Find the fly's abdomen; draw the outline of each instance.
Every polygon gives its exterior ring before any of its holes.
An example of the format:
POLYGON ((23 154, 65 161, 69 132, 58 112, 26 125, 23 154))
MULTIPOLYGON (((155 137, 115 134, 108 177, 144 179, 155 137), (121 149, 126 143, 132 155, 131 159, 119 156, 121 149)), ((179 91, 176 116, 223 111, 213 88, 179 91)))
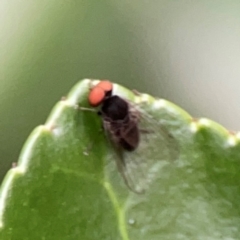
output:
POLYGON ((121 129, 121 134, 120 132, 121 137, 119 143, 122 147, 124 149, 128 151, 133 151, 138 147, 140 138, 139 135, 139 131, 136 125, 137 124, 131 124, 131 122, 129 122, 129 126, 121 129))

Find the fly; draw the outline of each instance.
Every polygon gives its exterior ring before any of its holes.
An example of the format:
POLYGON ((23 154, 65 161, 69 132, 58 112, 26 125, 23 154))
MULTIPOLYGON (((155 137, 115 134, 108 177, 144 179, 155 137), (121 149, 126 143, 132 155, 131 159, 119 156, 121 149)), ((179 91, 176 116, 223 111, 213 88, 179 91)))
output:
POLYGON ((105 80, 100 82, 90 90, 88 98, 90 105, 94 107, 100 107, 98 113, 102 119, 104 129, 115 149, 117 154, 117 166, 128 188, 134 192, 139 193, 143 193, 148 187, 153 177, 154 173, 159 167, 164 160, 172 160, 172 158, 176 158, 176 154, 172 154, 176 149, 176 142, 172 136, 159 123, 133 104, 117 95, 113 95, 113 84, 110 82, 105 80), (159 148, 162 150, 159 156, 159 148))

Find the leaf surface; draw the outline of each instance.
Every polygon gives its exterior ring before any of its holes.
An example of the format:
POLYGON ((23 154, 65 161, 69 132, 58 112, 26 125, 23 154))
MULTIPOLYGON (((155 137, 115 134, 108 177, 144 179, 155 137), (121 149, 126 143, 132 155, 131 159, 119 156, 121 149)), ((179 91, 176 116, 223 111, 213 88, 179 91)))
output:
MULTIPOLYGON (((80 82, 72 89, 67 98, 60 101, 54 108, 45 125, 37 127, 30 136, 24 146, 17 165, 8 172, 1 187, 0 198, 0 239, 9 240, 22 239, 26 240, 39 239, 43 240, 62 239, 70 240, 81 239, 121 239, 125 240, 132 239, 170 239, 240 239, 240 179, 240 153, 239 134, 232 134, 218 124, 206 119, 195 120, 183 110, 168 101, 155 99, 145 94, 136 95, 132 92, 118 85, 114 85, 114 90, 116 94, 127 99, 135 104, 144 103, 142 109, 156 121, 156 130, 163 126, 173 136, 178 145, 178 153, 175 160, 166 162, 160 161, 158 167, 154 166, 152 170, 157 169, 147 191, 143 194, 137 194, 129 191, 117 169, 115 159, 115 152, 101 129, 101 118, 92 112, 80 110, 76 106, 88 107, 87 96, 92 81, 87 79, 80 82)), ((161 148, 156 140, 156 145, 150 150, 157 156, 161 154, 161 148)), ((151 160, 150 154, 146 160, 151 160)))

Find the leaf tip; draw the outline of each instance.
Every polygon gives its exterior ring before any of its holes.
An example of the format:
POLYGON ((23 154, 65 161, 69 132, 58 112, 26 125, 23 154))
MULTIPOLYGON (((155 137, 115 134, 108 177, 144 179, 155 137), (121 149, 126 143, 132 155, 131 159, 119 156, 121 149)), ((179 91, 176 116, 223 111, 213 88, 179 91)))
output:
POLYGON ((193 120, 190 125, 190 129, 192 133, 196 133, 199 129, 199 125, 198 122, 197 122, 193 120))
POLYGON ((199 118, 199 122, 198 120, 199 125, 205 127, 209 127, 211 125, 211 121, 205 118, 201 118, 200 120, 199 118))
POLYGON ((155 101, 153 107, 156 109, 158 109, 166 107, 167 103, 167 101, 163 99, 159 99, 155 101))
POLYGON ((236 137, 240 142, 240 132, 239 132, 237 134, 236 132, 236 137))
POLYGON ((235 135, 230 135, 228 138, 227 142, 229 146, 233 147, 237 145, 237 139, 235 135))

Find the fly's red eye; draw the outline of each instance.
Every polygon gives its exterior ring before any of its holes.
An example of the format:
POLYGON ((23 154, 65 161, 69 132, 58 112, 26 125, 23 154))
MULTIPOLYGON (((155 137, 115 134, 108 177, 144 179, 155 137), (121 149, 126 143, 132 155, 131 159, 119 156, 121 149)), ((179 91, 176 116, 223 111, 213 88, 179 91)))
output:
POLYGON ((95 86, 90 92, 88 97, 89 103, 91 106, 95 107, 100 105, 103 101, 105 97, 105 93, 103 89, 99 87, 95 86))
POLYGON ((92 88, 89 94, 88 99, 91 106, 96 107, 100 105, 104 100, 106 97, 110 96, 112 91, 113 85, 110 81, 106 80, 102 80, 104 81, 100 81, 96 86, 92 88))
POLYGON ((102 80, 104 81, 100 81, 95 87, 98 87, 104 90, 105 93, 112 91, 113 87, 113 85, 110 81, 106 80, 102 80))

